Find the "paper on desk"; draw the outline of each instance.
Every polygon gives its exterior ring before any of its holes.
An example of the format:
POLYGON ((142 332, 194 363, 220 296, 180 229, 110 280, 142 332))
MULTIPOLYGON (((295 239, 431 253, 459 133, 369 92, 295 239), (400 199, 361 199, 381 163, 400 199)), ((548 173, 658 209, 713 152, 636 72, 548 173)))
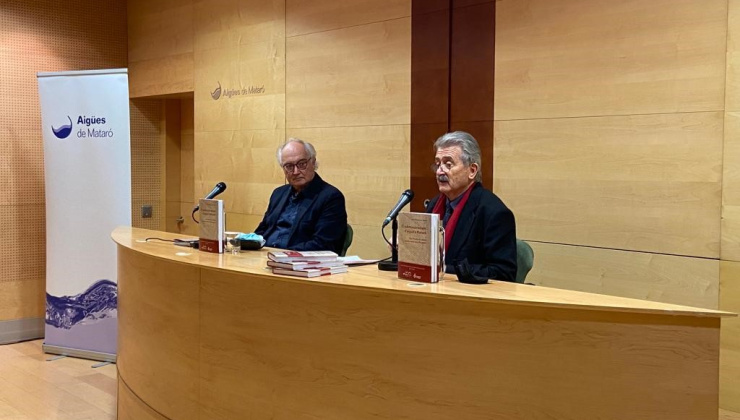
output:
POLYGON ((372 264, 381 260, 377 259, 361 259, 359 256, 355 255, 353 256, 338 257, 338 260, 342 262, 343 264, 348 265, 372 264))

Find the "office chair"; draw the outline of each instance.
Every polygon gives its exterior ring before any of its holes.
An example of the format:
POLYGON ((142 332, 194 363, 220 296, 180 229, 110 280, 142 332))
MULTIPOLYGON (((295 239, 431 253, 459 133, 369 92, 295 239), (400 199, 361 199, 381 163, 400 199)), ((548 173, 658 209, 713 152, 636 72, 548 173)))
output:
POLYGON ((516 239, 517 253, 517 262, 516 283, 524 283, 525 279, 527 275, 533 267, 534 254, 533 250, 529 244, 523 240, 516 239))
POLYGON ((347 224, 347 227, 344 239, 344 241, 340 255, 341 256, 346 256, 347 251, 351 244, 353 239, 353 230, 351 226, 352 225, 347 224))

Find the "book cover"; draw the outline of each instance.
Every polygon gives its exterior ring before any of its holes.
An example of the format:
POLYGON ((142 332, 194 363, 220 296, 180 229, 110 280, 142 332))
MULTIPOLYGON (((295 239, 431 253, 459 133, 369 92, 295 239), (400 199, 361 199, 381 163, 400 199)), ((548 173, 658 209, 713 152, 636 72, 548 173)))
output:
POLYGON ((398 214, 398 278, 421 282, 434 283, 438 282, 440 273, 443 272, 443 252, 444 242, 440 219, 438 214, 409 212, 398 214))
POLYGON ((199 250, 214 253, 223 253, 224 239, 224 225, 223 204, 223 200, 200 199, 199 203, 200 207, 199 234, 199 250))
POLYGON ((345 266, 342 262, 338 260, 332 261, 302 261, 284 262, 280 262, 269 260, 267 262, 267 266, 275 268, 279 268, 293 270, 300 270, 314 268, 325 268, 330 267, 345 266))
POLYGON ((305 277, 315 277, 335 274, 346 273, 347 271, 347 266, 342 265, 342 266, 327 267, 319 268, 310 268, 299 270, 292 270, 273 267, 272 270, 273 274, 279 274, 292 276, 305 277))
POLYGON ((336 261, 338 256, 335 252, 329 251, 272 251, 268 253, 268 259, 273 261, 280 262, 314 261, 336 261))

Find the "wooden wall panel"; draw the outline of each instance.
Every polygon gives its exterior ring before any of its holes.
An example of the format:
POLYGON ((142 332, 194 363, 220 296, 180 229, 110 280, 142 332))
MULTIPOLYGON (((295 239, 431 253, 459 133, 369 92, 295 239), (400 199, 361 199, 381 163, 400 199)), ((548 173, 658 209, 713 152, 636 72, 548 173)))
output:
MULTIPOLYGON (((274 163, 275 150, 285 139, 285 1, 260 1, 211 0, 196 2, 195 43, 196 58, 194 107, 193 184, 191 195, 194 201, 208 193, 217 182, 225 182, 228 188, 220 198, 224 199, 227 214, 226 229, 247 232, 253 231, 265 210, 272 190, 283 183, 283 171, 274 163)), ((195 227, 190 221, 182 226, 186 230, 195 227)), ((181 211, 185 211, 188 204, 182 203, 181 211)))
MULTIPOLYGON (((496 3, 490 1, 476 5, 464 7, 458 7, 452 10, 450 71, 450 122, 489 121, 493 119, 494 103, 494 58, 496 3)), ((478 141, 490 143, 492 138, 478 141)))
POLYGON ((496 123, 495 158, 496 191, 516 214, 519 236, 532 240, 715 258, 719 257, 720 169, 722 146, 722 120, 720 112, 660 115, 515 121, 500 121, 496 123))
MULTIPOLYGON (((4 249, 0 254, 0 285, 7 287, 11 297, 25 299, 5 302, 7 306, 0 306, 0 320, 13 319, 17 318, 2 318, 2 312, 24 314, 18 318, 37 316, 43 316, 43 307, 38 306, 36 300, 27 301, 29 294, 43 289, 46 273, 45 208, 44 204, 31 204, 15 203, 11 202, 0 203, 3 216, 0 220, 0 243, 4 244, 4 249), (18 284, 13 286, 14 283, 30 283, 26 285, 18 284), (36 283, 42 283, 41 289, 36 283), (35 242, 37 246, 31 246, 35 242)), ((23 160, 8 163, 9 169, 23 160)), ((33 196, 33 191, 29 191, 29 195, 33 196)), ((43 292, 38 298, 43 299, 43 292)))
POLYGON ((394 20, 287 38, 287 60, 286 91, 288 98, 286 105, 286 126, 292 128, 384 125, 410 124, 410 17, 394 20))
MULTIPOLYGON (((196 0, 194 5, 195 51, 203 51, 211 49, 221 49, 244 44, 267 43, 284 43, 285 33, 285 0, 196 0)), ((196 61, 198 67, 204 63, 196 61)))
POLYGON ((727 23, 727 0, 661 0, 646 2, 639 0, 624 0, 616 2, 608 0, 507 0, 497 2, 496 49, 496 120, 604 115, 616 115, 721 110, 724 102, 725 43, 727 23))
POLYGON ((729 0, 727 50, 727 64, 725 97, 723 167, 722 204, 721 257, 724 260, 740 261, 740 138, 740 82, 740 3, 736 0, 729 0))
POLYGON ((346 198, 349 222, 353 226, 355 237, 350 253, 375 258, 384 258, 390 254, 379 230, 382 220, 404 190, 409 188, 410 71, 411 37, 410 1, 385 1, 377 2, 353 1, 345 3, 322 1, 316 3, 289 1, 287 5, 286 92, 286 137, 299 137, 316 145, 321 167, 318 171, 322 177, 343 191, 346 198))
POLYGON ((450 72, 450 131, 466 131, 476 139, 481 149, 481 171, 483 185, 488 189, 492 189, 494 98, 494 69, 496 2, 480 2, 476 4, 469 2, 452 0, 452 6, 450 72))
POLYGON ((135 98, 130 101, 131 128, 132 194, 132 226, 156 230, 164 229, 166 206, 166 200, 164 196, 165 166, 164 144, 165 140, 164 121, 164 110, 163 101, 158 99, 147 99, 135 98), (153 205, 153 213, 151 218, 141 218, 141 209, 142 205, 153 205))
POLYGON ((719 280, 720 264, 718 260, 685 257, 555 244, 551 244, 529 241, 534 250, 535 262, 533 269, 527 277, 527 281, 543 286, 663 302, 704 308, 717 309, 719 301, 719 280))
MULTIPOLYGON (((318 171, 325 180, 340 189, 345 196, 349 221, 355 232, 353 246, 353 253, 361 253, 363 257, 384 258, 389 255, 387 246, 383 240, 380 230, 381 223, 389 211, 397 201, 402 191, 409 188, 408 162, 409 158, 409 125, 394 125, 392 126, 346 127, 303 129, 289 129, 286 137, 298 137, 315 145, 320 166, 318 171)), ((392 234, 389 227, 386 235, 392 234)))
POLYGON ((725 110, 729 112, 740 111, 740 2, 737 0, 728 0, 727 30, 726 55, 726 67, 725 110))
POLYGON ((72 0, 64 2, 40 1, 2 1, 0 7, 0 207, 3 216, 0 220, 0 243, 4 244, 0 256, 0 321, 44 317, 45 292, 45 218, 44 163, 42 131, 38 94, 37 72, 44 72, 126 67, 127 46, 126 37, 126 2, 115 0, 96 2, 85 0, 72 0), (81 15, 81 11, 94 11, 94 16, 81 15))
POLYGON ((132 0, 127 2, 128 8, 128 36, 129 46, 128 50, 129 86, 131 97, 141 97, 189 92, 193 91, 193 18, 193 0, 168 0, 152 2, 144 0, 132 0))
POLYGON ((740 261, 740 131, 740 112, 736 111, 725 112, 723 161, 722 198, 721 243, 721 256, 722 260, 740 261))
POLYGON ((193 192, 194 180, 194 132, 193 128, 194 108, 192 96, 191 98, 175 99, 166 100, 165 108, 166 146, 166 219, 163 223, 165 231, 192 234, 197 234, 197 227, 190 217, 191 211, 195 201, 193 192))
POLYGON ((228 189, 220 196, 224 201, 227 217, 227 229, 251 232, 257 226, 239 226, 232 217, 233 214, 259 215, 260 219, 267 207, 271 192, 278 186, 284 184, 284 173, 277 163, 275 153, 278 146, 284 142, 285 132, 282 128, 275 130, 243 130, 203 132, 196 134, 195 155, 194 165, 197 169, 195 181, 195 197, 201 197, 208 193, 217 182, 225 181, 228 189))
POLYGON ((187 53, 158 59, 135 62, 129 62, 128 68, 129 76, 129 94, 131 98, 135 98, 193 92, 193 53, 187 53))
POLYGON ((326 31, 378 22, 391 20, 410 16, 411 10, 411 0, 347 0, 339 2, 332 0, 286 0, 286 32, 288 37, 326 31))
POLYGON ((194 181, 194 101, 192 97, 180 100, 181 117, 180 115, 181 128, 180 137, 181 141, 180 148, 180 160, 181 166, 180 170, 181 178, 181 185, 180 196, 182 201, 189 204, 193 204, 195 202, 193 189, 194 181))
MULTIPOLYGON (((721 252, 720 275, 720 308, 740 314, 740 262, 740 224, 740 164, 740 106, 740 54, 738 43, 740 35, 740 2, 736 0, 729 0, 727 54, 727 68, 725 96, 722 199, 721 252)), ((740 412, 740 338, 740 318, 722 320, 720 351, 720 407, 736 412, 740 412)))
POLYGON ((409 206, 412 211, 424 211, 423 201, 430 199, 438 194, 438 188, 433 174, 430 170, 430 165, 433 160, 433 143, 440 136, 449 131, 450 93, 450 1, 420 1, 413 1, 411 63, 411 99, 410 186, 416 197, 409 206))
POLYGON ((128 56, 129 61, 136 62, 155 59, 160 59, 166 56, 174 56, 193 52, 193 0, 160 0, 155 2, 142 0, 128 0, 127 4, 128 8, 128 19, 131 24, 128 27, 128 37, 129 41, 128 56))
MULTIPOLYGON (((181 166, 181 102, 177 99, 164 100, 164 150, 164 165, 165 175, 164 182, 165 190, 164 194, 167 206, 170 209, 169 203, 175 202, 180 203, 180 198, 182 181, 181 166)), ((180 216, 165 211, 166 219, 166 225, 170 224, 169 220, 180 216)))
POLYGON ((195 115, 194 127, 197 141, 199 133, 206 131, 220 131, 254 129, 276 129, 284 127, 285 81, 285 44, 283 40, 275 39, 267 42, 250 43, 222 49, 214 49, 196 52, 196 62, 200 63, 196 70, 195 115), (220 86, 220 95, 214 94, 220 86))
POLYGON ((13 320, 29 318, 43 318, 45 311, 45 290, 46 286, 45 277, 43 275, 35 279, 20 281, 11 277, 4 278, 5 281, 0 281, 0 321, 13 320))
MULTIPOLYGON (((740 413, 740 318, 724 318, 722 322, 720 348, 720 407, 740 413)), ((740 263, 723 261, 720 264, 720 309, 740 314, 740 263)))

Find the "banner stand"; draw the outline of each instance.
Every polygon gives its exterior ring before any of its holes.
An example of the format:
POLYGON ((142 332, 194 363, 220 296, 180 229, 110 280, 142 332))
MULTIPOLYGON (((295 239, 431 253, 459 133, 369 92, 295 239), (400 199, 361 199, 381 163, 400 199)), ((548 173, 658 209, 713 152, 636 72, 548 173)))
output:
POLYGON ((55 354, 92 360, 115 363, 118 355, 105 353, 62 347, 51 345, 44 343, 42 346, 42 350, 46 353, 55 354))
POLYGON ((37 73, 44 147, 46 210, 46 294, 45 333, 43 348, 45 352, 111 362, 117 358, 117 257, 115 244, 109 236, 117 226, 131 226, 131 171, 129 98, 127 69, 37 73))

